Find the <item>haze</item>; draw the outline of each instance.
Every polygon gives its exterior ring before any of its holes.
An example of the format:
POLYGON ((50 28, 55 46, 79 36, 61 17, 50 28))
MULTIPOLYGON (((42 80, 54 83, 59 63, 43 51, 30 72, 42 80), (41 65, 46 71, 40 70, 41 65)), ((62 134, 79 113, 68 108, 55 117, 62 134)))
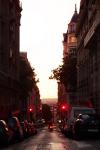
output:
POLYGON ((20 51, 27 51, 28 56, 28 60, 30 61, 32 67, 35 68, 35 71, 40 81, 38 85, 39 86, 41 99, 48 98, 57 98, 57 84, 55 80, 49 80, 49 76, 51 75, 51 70, 52 70, 58 67, 62 62, 63 55, 62 57, 63 49, 62 43, 63 37, 63 33, 67 31, 67 26, 70 21, 75 9, 75 4, 77 4, 77 9, 79 9, 79 6, 80 0, 29 0, 21 0, 22 4, 23 11, 22 11, 20 35, 20 51))

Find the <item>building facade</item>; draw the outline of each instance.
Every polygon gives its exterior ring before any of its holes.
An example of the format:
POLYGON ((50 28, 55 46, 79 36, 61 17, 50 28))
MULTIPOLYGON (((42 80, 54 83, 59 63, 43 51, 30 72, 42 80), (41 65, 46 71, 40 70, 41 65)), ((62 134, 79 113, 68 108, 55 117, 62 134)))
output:
POLYGON ((98 0, 93 0, 89 1, 85 0, 81 0, 80 5, 80 9, 78 22, 77 27, 77 37, 78 41, 77 52, 77 68, 78 78, 77 82, 78 94, 78 99, 80 104, 85 103, 89 105, 92 105, 96 109, 99 114, 100 112, 100 1, 98 0))
POLYGON ((67 40, 67 51, 68 55, 71 55, 72 57, 76 57, 76 49, 77 45, 76 30, 76 26, 78 18, 78 12, 77 14, 76 4, 75 6, 75 10, 70 22, 68 25, 68 29, 67 36, 68 37, 67 40))
POLYGON ((41 118, 42 115, 41 114, 42 109, 41 106, 41 101, 40 96, 39 89, 37 85, 37 83, 35 83, 35 78, 33 68, 32 68, 30 63, 27 57, 27 52, 20 52, 20 78, 21 84, 20 82, 21 88, 21 102, 20 107, 21 105, 20 114, 20 118, 21 120, 25 120, 26 119, 31 121, 35 121, 41 118))
POLYGON ((15 0, 0 0, 0 110, 2 110, 2 112, 0 114, 0 118, 5 118, 7 115, 9 111, 9 108, 13 113, 17 113, 19 110, 19 102, 20 104, 19 98, 20 93, 18 89, 19 89, 19 37, 20 29, 19 31, 20 25, 21 10, 21 6, 19 0, 13 1, 15 0))
MULTIPOLYGON (((76 61, 76 49, 77 45, 76 30, 76 25, 78 17, 77 9, 76 8, 76 4, 75 6, 75 10, 70 22, 68 25, 68 27, 67 32, 63 34, 63 58, 66 59, 68 58, 66 57, 70 57, 76 61)), ((69 84, 66 88, 63 84, 59 83, 58 86, 58 99, 59 103, 64 103, 75 104, 76 98, 77 98, 76 96, 76 92, 77 91, 73 92, 69 89, 69 84)))
MULTIPOLYGON (((75 10, 70 22, 68 25, 67 38, 68 36, 67 41, 67 57, 76 64, 77 58, 76 52, 77 46, 76 30, 76 26, 78 18, 78 15, 76 5, 75 6, 75 10)), ((77 85, 75 82, 75 88, 74 86, 69 84, 67 88, 68 92, 67 91, 68 95, 68 100, 71 105, 76 105, 77 103, 77 85)), ((76 71, 75 71, 73 75, 74 83, 77 79, 77 75, 76 71)), ((76 69, 76 65, 74 65, 75 69, 74 67, 73 70, 77 70, 76 69)), ((73 73, 69 72, 71 73, 70 75, 73 73)), ((70 63, 72 63, 71 61, 70 63)), ((73 65, 72 66, 73 68, 73 65)))

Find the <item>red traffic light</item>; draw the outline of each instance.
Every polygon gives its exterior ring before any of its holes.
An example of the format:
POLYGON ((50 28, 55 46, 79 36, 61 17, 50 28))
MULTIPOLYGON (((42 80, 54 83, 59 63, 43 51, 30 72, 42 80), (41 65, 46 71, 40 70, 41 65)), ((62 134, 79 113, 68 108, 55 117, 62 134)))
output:
POLYGON ((29 108, 29 112, 32 112, 34 110, 31 108, 29 108))
POLYGON ((66 110, 66 106, 64 105, 62 105, 61 108, 62 110, 66 110))
POLYGON ((68 104, 62 104, 60 107, 61 111, 67 111, 69 107, 68 108, 68 104))
POLYGON ((64 105, 61 107, 64 111, 66 108, 66 106, 64 105))

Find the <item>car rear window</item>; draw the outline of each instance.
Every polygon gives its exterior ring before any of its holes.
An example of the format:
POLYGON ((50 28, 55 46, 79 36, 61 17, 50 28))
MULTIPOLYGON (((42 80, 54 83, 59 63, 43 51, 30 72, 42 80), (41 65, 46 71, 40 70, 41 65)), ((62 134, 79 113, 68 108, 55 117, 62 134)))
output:
POLYGON ((75 110, 74 113, 74 115, 75 119, 78 115, 79 114, 93 114, 94 113, 93 110, 89 109, 90 110, 85 109, 81 110, 83 109, 77 109, 79 110, 75 110))
POLYGON ((16 119, 12 118, 11 118, 8 120, 8 125, 11 127, 17 126, 15 125, 17 124, 16 119))

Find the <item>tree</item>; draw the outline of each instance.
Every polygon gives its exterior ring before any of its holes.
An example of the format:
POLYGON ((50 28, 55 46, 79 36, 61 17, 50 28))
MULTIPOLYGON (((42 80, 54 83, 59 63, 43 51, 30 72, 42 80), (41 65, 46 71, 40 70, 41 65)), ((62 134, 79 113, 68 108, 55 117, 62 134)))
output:
POLYGON ((63 65, 59 65, 59 67, 53 70, 52 71, 53 74, 48 78, 51 79, 56 79, 57 81, 58 82, 63 83, 67 91, 70 90, 70 91, 74 91, 76 90, 77 80, 77 75, 76 62, 76 58, 69 55, 68 55, 64 58, 63 59, 63 65))
POLYGON ((59 64, 58 68, 57 68, 53 70, 52 71, 52 75, 48 78, 51 79, 56 79, 58 81, 56 82, 61 82, 61 81, 60 77, 61 79, 62 67, 64 66, 60 65, 59 64))
POLYGON ((46 104, 43 104, 42 107, 42 112, 43 118, 44 118, 46 122, 51 121, 52 117, 52 113, 50 109, 50 106, 46 104))
POLYGON ((64 84, 68 91, 69 90, 73 90, 71 91, 75 90, 74 91, 76 90, 77 80, 77 75, 76 62, 76 58, 75 57, 71 57, 70 55, 65 58, 64 59, 64 63, 62 67, 62 71, 60 75, 60 79, 63 84, 64 84))
POLYGON ((24 94, 24 99, 26 97, 27 98, 30 91, 32 91, 33 88, 37 87, 36 83, 37 84, 38 81, 39 83, 39 80, 36 80, 36 78, 35 69, 31 67, 30 63, 29 63, 27 59, 27 61, 22 59, 20 59, 20 82, 21 88, 24 94))

